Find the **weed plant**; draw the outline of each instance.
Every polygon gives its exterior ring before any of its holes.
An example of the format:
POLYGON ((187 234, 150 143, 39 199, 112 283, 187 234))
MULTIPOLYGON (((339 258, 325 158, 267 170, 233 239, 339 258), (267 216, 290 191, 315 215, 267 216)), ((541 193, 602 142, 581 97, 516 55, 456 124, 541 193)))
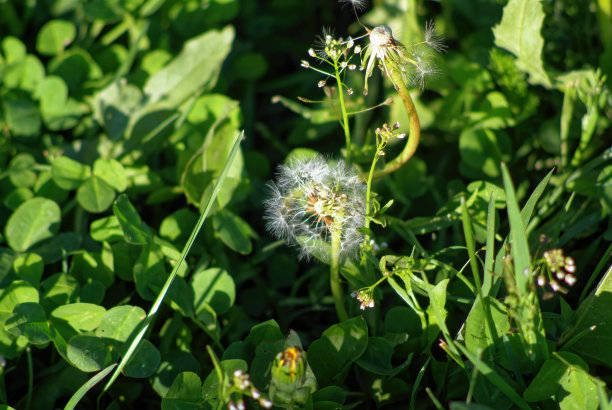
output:
POLYGON ((89 2, 0 1, 0 406, 7 409, 87 408, 240 409, 252 408, 323 409, 351 408, 462 409, 611 409, 612 343, 612 164, 611 133, 612 25, 609 0, 539 2, 535 0, 492 1, 343 0, 223 1, 98 0, 89 2))

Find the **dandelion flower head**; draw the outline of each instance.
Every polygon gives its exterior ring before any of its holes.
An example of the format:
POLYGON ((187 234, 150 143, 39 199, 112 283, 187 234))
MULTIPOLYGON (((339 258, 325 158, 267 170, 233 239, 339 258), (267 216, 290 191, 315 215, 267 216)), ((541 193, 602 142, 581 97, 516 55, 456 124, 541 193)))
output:
POLYGON ((276 180, 270 183, 270 196, 265 202, 265 216, 267 228, 275 237, 286 239, 288 243, 300 247, 300 257, 308 258, 314 256, 326 263, 331 259, 330 243, 333 235, 340 237, 340 258, 353 257, 363 239, 363 234, 358 230, 364 223, 366 185, 358 172, 342 161, 328 161, 321 156, 317 156, 311 159, 296 159, 279 167, 276 180))

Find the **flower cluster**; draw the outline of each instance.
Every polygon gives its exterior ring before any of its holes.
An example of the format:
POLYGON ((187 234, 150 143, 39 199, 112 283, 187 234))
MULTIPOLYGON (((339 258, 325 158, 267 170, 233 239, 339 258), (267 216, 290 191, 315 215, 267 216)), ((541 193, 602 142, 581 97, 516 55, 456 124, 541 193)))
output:
POLYGON ((367 308, 374 308, 375 304, 373 296, 373 290, 370 286, 366 288, 364 288, 351 292, 351 296, 357 299, 360 303, 360 310, 364 310, 367 308))
MULTIPOLYGON (((311 69, 325 75, 326 79, 318 81, 318 87, 321 88, 325 86, 329 78, 335 78, 346 70, 356 70, 358 66, 350 61, 354 54, 360 53, 360 48, 358 45, 353 51, 354 41, 349 37, 346 41, 342 38, 336 38, 331 30, 327 29, 323 29, 322 35, 318 37, 314 48, 310 48, 308 51, 309 56, 319 60, 319 62, 325 63, 334 68, 334 73, 326 72, 325 70, 312 66, 308 60, 302 60, 301 65, 302 67, 311 69)), ((348 95, 353 94, 353 90, 350 88, 346 89, 348 95)))
POLYGON ((335 234, 340 240, 339 254, 341 258, 354 256, 363 239, 363 235, 358 229, 364 226, 365 200, 366 186, 360 174, 353 168, 342 161, 329 162, 319 155, 311 159, 294 159, 289 164, 280 166, 276 181, 269 184, 271 195, 265 202, 265 218, 267 222, 267 229, 276 237, 285 239, 291 244, 297 244, 301 247, 300 257, 314 256, 326 264, 331 260, 331 239, 335 234))
POLYGON ((246 407, 241 395, 247 395, 258 402, 261 407, 268 409, 272 407, 272 402, 268 399, 263 397, 257 388, 251 383, 249 374, 239 369, 234 371, 230 380, 230 391, 240 397, 235 401, 230 401, 228 404, 228 410, 244 410, 246 407))
POLYGON ((538 286, 543 287, 547 282, 547 278, 550 288, 555 292, 559 292, 566 293, 567 291, 560 283, 565 282, 568 286, 572 286, 576 283, 577 279, 575 275, 576 269, 575 261, 572 257, 563 255, 565 254, 562 248, 548 250, 543 253, 543 259, 544 265, 549 273, 548 278, 545 274, 540 274, 537 279, 538 286))

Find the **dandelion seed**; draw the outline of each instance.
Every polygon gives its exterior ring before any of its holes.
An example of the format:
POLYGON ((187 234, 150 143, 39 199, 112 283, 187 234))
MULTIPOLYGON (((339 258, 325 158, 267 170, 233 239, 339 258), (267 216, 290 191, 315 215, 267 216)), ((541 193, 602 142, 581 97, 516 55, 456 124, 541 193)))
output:
POLYGON ((339 3, 342 3, 347 4, 351 6, 355 12, 360 12, 364 10, 367 6, 367 2, 364 0, 339 0, 339 3))
POLYGON ((445 52, 447 47, 444 43, 443 39, 437 32, 435 24, 433 21, 428 21, 425 26, 424 40, 427 45, 438 52, 441 53, 445 52))

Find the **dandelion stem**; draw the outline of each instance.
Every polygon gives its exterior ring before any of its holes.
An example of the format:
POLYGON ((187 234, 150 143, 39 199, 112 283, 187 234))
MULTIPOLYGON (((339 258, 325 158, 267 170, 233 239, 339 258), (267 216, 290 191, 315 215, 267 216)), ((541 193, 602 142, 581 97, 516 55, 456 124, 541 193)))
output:
POLYGON ((384 168, 374 172, 373 179, 378 179, 391 173, 397 170, 413 156, 417 148, 420 137, 420 124, 419 117, 408 89, 405 84, 401 76, 401 70, 394 64, 390 64, 387 73, 402 101, 409 118, 409 136, 401 153, 395 158, 387 163, 384 168))
POLYGON ((343 291, 340 282, 339 271, 340 249, 342 230, 342 225, 339 223, 335 223, 332 230, 331 247, 330 278, 330 286, 337 315, 341 323, 349 318, 345 308, 343 300, 343 291))
POLYGON ((346 143, 346 159, 347 163, 351 163, 351 141, 350 130, 347 111, 346 108, 344 96, 344 90, 343 83, 340 76, 340 67, 338 63, 338 60, 334 59, 335 78, 337 82, 338 86, 338 90, 341 110, 342 112, 342 126, 344 131, 346 143))

